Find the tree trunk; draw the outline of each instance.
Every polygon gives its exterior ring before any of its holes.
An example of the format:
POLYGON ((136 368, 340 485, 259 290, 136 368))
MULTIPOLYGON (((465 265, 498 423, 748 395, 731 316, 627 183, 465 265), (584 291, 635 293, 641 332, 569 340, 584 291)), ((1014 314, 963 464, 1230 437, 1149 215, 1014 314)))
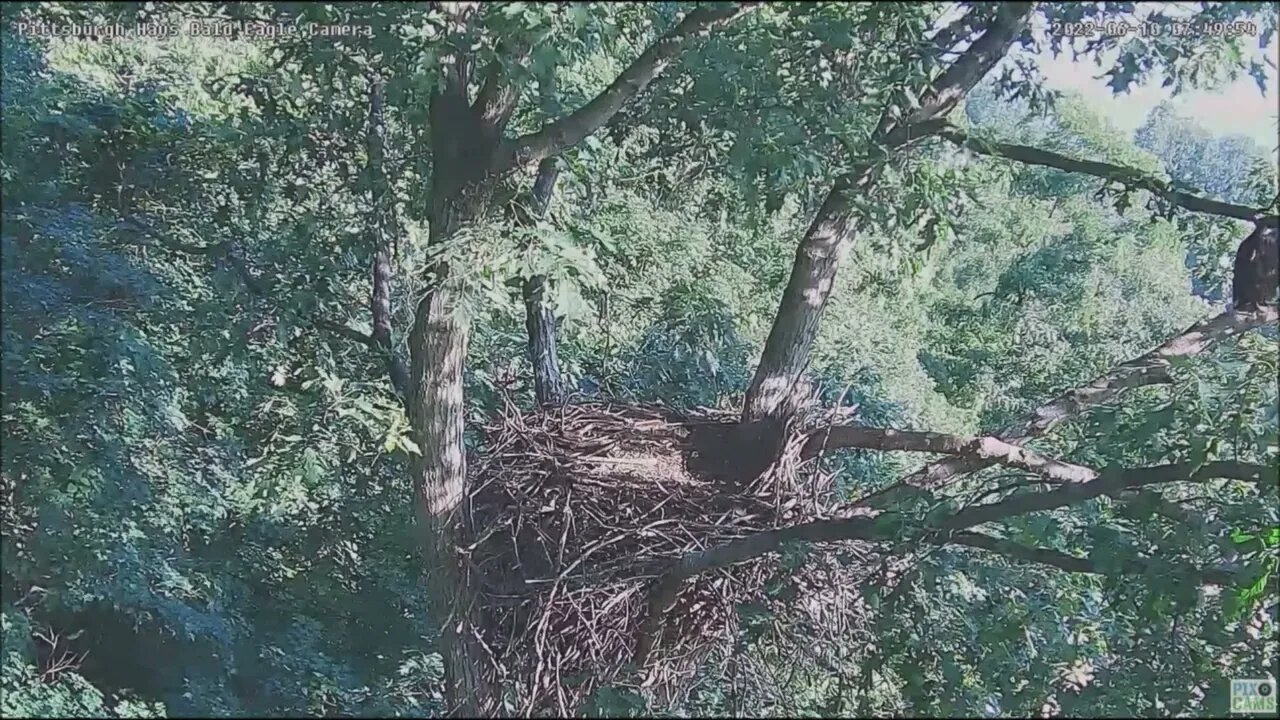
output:
MULTIPOLYGON (((411 467, 424 543, 426 586, 430 619, 441 627, 441 648, 446 668, 446 694, 455 715, 472 717, 495 712, 495 684, 477 641, 473 612, 475 592, 465 559, 456 544, 465 537, 466 458, 463 433, 465 421, 463 370, 469 335, 467 319, 458 306, 465 282, 442 260, 435 261, 426 272, 427 289, 416 306, 409 338, 410 350, 409 417, 412 435, 420 450, 411 467)), ((491 153, 497 138, 481 130, 467 101, 467 67, 461 62, 444 90, 431 102, 432 146, 435 152, 429 213, 429 243, 433 248, 449 247, 485 213, 491 200, 496 179, 475 159, 491 153)))
POLYGON ((564 400, 564 391, 558 364, 556 341, 557 322, 553 312, 546 306, 544 298, 545 276, 538 275, 524 281, 522 288, 526 314, 526 328, 529 340, 528 350, 532 364, 536 399, 539 405, 551 407, 561 405, 564 400))
POLYGON ((370 91, 369 121, 366 139, 370 209, 366 230, 374 251, 371 271, 372 275, 371 311, 372 319, 372 339, 374 348, 383 355, 394 389, 404 397, 408 382, 407 370, 395 351, 392 336, 391 292, 392 274, 392 228, 389 221, 391 198, 383 161, 385 154, 385 124, 383 115, 384 85, 382 78, 374 76, 370 91))
MULTIPOLYGON (((416 491, 419 519, 423 533, 426 588, 430 617, 440 628, 440 648, 445 664, 446 696, 451 706, 448 714, 458 717, 492 716, 497 713, 497 686, 479 639, 480 623, 474 614, 475 588, 466 559, 457 546, 459 538, 465 538, 466 461, 463 431, 465 422, 463 370, 469 335, 466 319, 456 306, 462 290, 461 281, 448 274, 448 268, 438 264, 434 269, 437 278, 443 278, 418 304, 410 337, 411 352, 410 419, 413 437, 422 454, 414 456, 410 470, 416 491)), ((464 215, 452 223, 433 224, 432 243, 443 243, 452 239, 473 217, 464 215)))
MULTIPOLYGON (((878 172, 881 162, 871 161, 856 167, 836 182, 800 244, 790 278, 756 372, 746 396, 742 419, 745 424, 770 419, 784 421, 791 412, 795 385, 806 368, 823 309, 831 293, 838 266, 856 231, 850 193, 866 195, 878 172)), ((922 93, 920 107, 902 122, 886 111, 873 134, 871 145, 890 153, 941 129, 939 122, 1004 55, 1026 22, 1034 4, 1022 2, 1000 4, 996 18, 980 37, 922 93)))
POLYGON ((822 312, 830 296, 839 264, 848 250, 855 230, 854 210, 850 201, 852 192, 863 192, 873 180, 878 166, 868 164, 851 175, 840 178, 827 196, 797 250, 788 284, 785 289, 759 365, 747 392, 742 419, 745 424, 784 418, 790 413, 794 388, 809 362, 809 352, 817 333, 822 312))
MULTIPOLYGON (((547 306, 545 300, 546 277, 541 275, 535 275, 525 280, 521 286, 526 313, 526 327, 528 335, 528 349, 533 371, 536 399, 540 406, 555 406, 563 403, 564 397, 562 378, 559 370, 556 339, 557 322, 553 312, 547 306)), ((540 162, 532 193, 529 223, 544 216, 548 207, 559 172, 557 158, 546 158, 540 162)))
MULTIPOLYGON (((463 368, 468 338, 466 319, 455 308, 464 286, 443 260, 437 260, 427 271, 428 288, 417 305, 410 335, 410 365, 407 397, 413 438, 420 449, 411 469, 425 540, 428 603, 433 621, 441 623, 447 687, 453 715, 478 716, 498 713, 497 685, 474 625, 475 590, 464 554, 456 547, 466 528, 460 527, 467 484, 464 436, 463 368)), ((488 210, 496 184, 508 173, 563 152, 604 125, 695 40, 747 13, 758 6, 734 4, 695 9, 636 59, 602 93, 575 112, 530 135, 506 142, 502 134, 520 96, 519 85, 496 57, 490 64, 474 104, 469 101, 473 57, 460 49, 447 55, 444 82, 432 95, 429 106, 430 143, 432 154, 430 244, 436 248, 448 245, 488 210)), ((476 3, 441 3, 444 16, 460 30, 465 27, 476 3)))

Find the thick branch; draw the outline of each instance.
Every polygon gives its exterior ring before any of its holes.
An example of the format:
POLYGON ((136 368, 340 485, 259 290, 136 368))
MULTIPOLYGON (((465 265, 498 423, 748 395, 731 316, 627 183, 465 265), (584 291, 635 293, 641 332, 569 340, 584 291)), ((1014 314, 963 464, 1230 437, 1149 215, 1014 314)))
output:
POLYGON ((1276 470, 1262 466, 1234 462, 1221 461, 1201 464, 1183 463, 1143 468, 1104 471, 1098 478, 1090 482, 1062 486, 1052 491, 1019 493, 998 502, 967 508, 942 521, 938 527, 947 530, 958 530, 1026 513, 1054 509, 1102 496, 1151 485, 1182 481, 1203 482, 1214 479, 1225 478, 1251 482, 1276 481, 1276 470))
MULTIPOLYGON (((976 532, 961 532, 950 535, 944 542, 984 549, 1019 561, 1052 566, 1069 572, 1105 575, 1123 574, 1146 575, 1153 567, 1153 563, 1137 558, 1128 558, 1118 563, 1106 563, 1092 556, 1078 557, 1048 548, 1031 547, 1007 540, 976 532)), ((1220 585, 1232 585, 1236 576, 1228 571, 1213 567, 1193 572, 1203 584, 1220 585)))
POLYGON ((819 521, 755 534, 704 551, 686 555, 651 588, 645 617, 639 628, 634 663, 643 666, 660 630, 662 619, 673 603, 683 582, 710 570, 726 567, 776 551, 784 543, 794 541, 816 542, 859 539, 864 540, 888 539, 879 537, 872 518, 853 518, 849 519, 819 521))
MULTIPOLYGON (((1086 385, 1069 390, 1024 416, 1020 421, 996 434, 1001 440, 1017 443, 1043 435, 1060 423, 1077 417, 1092 408, 1110 401, 1126 389, 1171 381, 1169 369, 1171 359, 1197 356, 1215 344, 1253 329, 1277 321, 1277 308, 1265 308, 1253 313, 1226 313, 1194 325, 1150 352, 1119 365, 1086 385)), ((990 466, 993 462, 970 457, 954 457, 931 463, 903 480, 906 485, 936 490, 956 477, 990 466)))
POLYGON ((1035 3, 1016 2, 999 5, 994 18, 983 34, 972 43, 967 50, 934 81, 920 100, 920 107, 914 110, 903 123, 898 123, 887 113, 876 130, 875 141, 885 148, 895 148, 925 134, 922 129, 945 117, 957 104, 1007 53, 1009 48, 1025 27, 1035 3))
POLYGON ((1248 207, 1211 199, 1173 189, 1168 183, 1133 168, 1090 160, 1080 160, 1053 152, 1023 145, 985 141, 975 138, 956 128, 948 127, 937 134, 959 146, 981 154, 1001 157, 1021 163, 1050 167, 1068 172, 1085 174, 1120 183, 1129 188, 1148 191, 1169 203, 1196 212, 1217 215, 1248 221, 1257 221, 1266 213, 1265 209, 1248 207))
MULTIPOLYGON (((545 300, 546 276, 539 274, 525 279, 522 283, 522 294, 526 311, 526 328, 528 336, 528 351, 534 375, 535 396, 540 406, 554 406, 563 403, 564 392, 558 364, 557 335, 557 320, 545 300)), ((530 225, 546 214, 560 169, 556 158, 547 158, 540 162, 531 197, 530 208, 517 210, 516 214, 523 224, 530 225)))
POLYGON ((919 432, 859 426, 836 426, 813 432, 802 450, 802 457, 812 457, 822 450, 854 447, 868 449, 929 452, 969 457, 989 463, 1000 464, 1025 470, 1058 482, 1088 482, 1098 477, 1098 472, 1090 468, 1059 461, 994 437, 970 437, 931 432, 919 432))
MULTIPOLYGON (((687 555, 651 588, 646 617, 640 628, 636 652, 636 663, 643 664, 655 638, 663 616, 671 606, 683 582, 709 570, 725 567, 759 557, 779 549, 784 543, 797 541, 818 542, 857 540, 879 541, 901 539, 892 524, 879 522, 874 517, 855 517, 846 519, 822 520, 750 535, 709 550, 687 555)), ((1040 510, 1047 510, 1138 487, 1178 481, 1205 481, 1218 478, 1228 478, 1252 482, 1276 482, 1277 472, 1274 468, 1230 462, 1212 462, 1199 465, 1189 463, 1104 472, 1099 478, 1089 482, 1069 484, 1051 492, 1019 494, 995 503, 964 509, 918 530, 956 533, 977 525, 1040 510)))
POLYGON ((977 84, 996 63, 1006 55, 1011 44, 1022 32, 1030 16, 1034 2, 1009 2, 998 7, 996 17, 983 34, 932 84, 930 92, 921 99, 921 107, 912 113, 906 124, 911 125, 941 117, 947 114, 972 87, 977 84))
POLYGON ((649 47, 602 92, 577 111, 544 127, 538 131, 504 144, 500 152, 497 169, 501 171, 537 162, 573 147, 607 123, 624 105, 641 92, 660 74, 694 41, 756 9, 758 3, 735 3, 723 5, 705 6, 693 10, 674 28, 649 47))
POLYGON ((531 52, 531 45, 522 42, 509 53, 498 47, 498 57, 491 61, 484 71, 484 82, 472 107, 473 111, 483 127, 482 131, 493 137, 498 137, 512 115, 520 95, 520 87, 513 79, 513 67, 524 62, 531 52), (508 57, 506 63, 499 58, 508 57))
POLYGON ((791 412, 788 402, 809 362, 809 356, 840 265, 862 223, 853 198, 870 195, 884 165, 884 156, 927 134, 929 128, 941 127, 940 118, 998 62, 1018 34, 1031 8, 1031 3, 1010 3, 999 6, 996 18, 963 55, 924 92, 920 109, 909 117, 911 124, 896 126, 901 116, 893 106, 883 114, 871 139, 871 146, 884 155, 877 159, 862 158, 833 184, 797 249, 791 273, 745 399, 742 417, 745 423, 784 418, 791 412))

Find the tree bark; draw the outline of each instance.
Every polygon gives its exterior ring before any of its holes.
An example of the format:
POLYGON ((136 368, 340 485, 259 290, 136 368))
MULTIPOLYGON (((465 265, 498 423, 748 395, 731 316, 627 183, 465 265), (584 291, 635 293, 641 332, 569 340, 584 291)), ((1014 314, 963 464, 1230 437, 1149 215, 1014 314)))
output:
MULTIPOLYGON (((463 557, 457 549, 466 485, 464 432, 465 415, 463 372, 469 334, 466 319, 457 305, 464 289, 462 281, 441 258, 426 269, 424 293, 416 306, 410 336, 410 373, 408 413, 413 440, 421 450, 410 466, 423 538, 428 605, 432 620, 441 624, 440 642, 446 670, 446 692, 454 714, 465 717, 492 713, 495 690, 475 642, 473 608, 475 594, 463 557)), ((433 95, 429 109, 433 164, 428 244, 435 248, 448 247, 487 210, 495 181, 488 167, 476 159, 490 157, 501 128, 483 128, 468 102, 469 61, 457 56, 447 72, 445 87, 433 95)))
MULTIPOLYGON (((1106 495, 1115 495, 1127 490, 1171 482, 1203 482, 1223 478, 1255 483, 1275 483, 1278 472, 1273 468, 1236 462, 1211 462, 1202 464, 1185 463, 1132 469, 1103 470, 1093 481, 1064 485, 1055 491, 1019 493, 998 502, 963 509, 923 526, 909 528, 926 542, 947 542, 946 533, 958 533, 979 525, 1033 512, 1050 510, 1106 495)), ((665 614, 672 606, 684 581, 714 569, 727 567, 776 551, 788 541, 827 542, 854 540, 873 541, 902 541, 902 529, 898 523, 880 521, 888 515, 821 520, 752 534, 712 548, 685 556, 651 586, 645 616, 639 629, 634 660, 639 666, 644 664, 665 614)), ((976 544, 971 535, 967 544, 976 544)))
POLYGON ((392 278, 392 254, 391 231, 389 226, 390 185, 385 174, 384 161, 385 154, 384 85, 382 78, 374 76, 371 83, 368 127, 366 139, 370 209, 366 230, 374 250, 371 272, 372 276, 372 289, 370 301, 372 320, 372 346, 381 354, 394 388, 404 399, 408 383, 408 370, 395 352, 392 334, 392 318, 390 297, 392 278))
MULTIPOLYGON (((422 454, 414 456, 411 467, 418 503, 418 513, 424 536, 426 588, 432 620, 441 624, 441 651, 445 661, 447 694, 457 717, 473 717, 490 713, 493 696, 492 680, 481 673, 484 667, 474 646, 473 615, 474 589, 454 541, 460 535, 466 475, 464 428, 463 364, 468 340, 468 328, 455 307, 461 287, 445 267, 436 266, 437 277, 445 278, 419 301, 410 337, 411 356, 409 416, 413 438, 422 454)), ((458 227, 432 227, 432 234, 439 243, 451 240, 458 227)))
MULTIPOLYGON (((562 378, 558 367, 557 334, 557 319, 545 302, 546 276, 536 275, 523 280, 522 291, 526 314, 526 328, 528 335, 528 350, 533 371, 536 401, 543 406, 557 406, 563 403, 564 397, 562 378)), ((556 158, 546 158, 540 162, 531 197, 531 221, 544 216, 548 207, 559 172, 559 166, 556 158)))
POLYGON ((848 250, 853 231, 854 213, 848 192, 852 185, 862 192, 871 186, 876 167, 868 165, 855 178, 848 176, 839 178, 818 212, 799 247, 758 367, 747 392, 742 419, 744 424, 758 423, 780 418, 786 414, 795 385, 806 368, 811 347, 817 333, 822 312, 829 298, 838 266, 848 250))
POLYGON ((1133 168, 1097 161, 1078 159, 1050 151, 1022 145, 989 141, 973 137, 957 128, 947 127, 939 131, 939 136, 958 146, 982 155, 1005 158, 1019 163, 1048 167, 1068 172, 1089 175, 1119 183, 1129 188, 1144 190, 1159 197, 1168 203, 1191 211, 1256 222, 1265 216, 1267 208, 1255 208, 1229 203, 1174 189, 1169 183, 1133 168))
MULTIPOLYGON (((412 435, 421 452, 412 462, 411 471, 423 531, 429 606, 433 620, 442 623, 441 647, 445 658, 447 693, 454 715, 477 716, 498 712, 496 685, 480 642, 473 612, 475 593, 465 556, 456 548, 466 494, 463 370, 469 327, 457 304, 464 290, 463 280, 439 258, 425 272, 426 289, 417 304, 409 338, 410 361, 407 403, 412 435)), ((502 137, 519 97, 519 88, 501 62, 490 65, 475 103, 469 101, 472 56, 459 49, 447 56, 443 86, 432 94, 429 107, 432 164, 429 244, 438 249, 450 246, 489 210, 496 185, 510 173, 530 163, 560 154, 603 126, 695 40, 745 14, 747 5, 727 4, 695 9, 678 25, 648 48, 603 92, 574 113, 526 137, 510 142, 502 137)), ((465 25, 475 6, 471 4, 441 5, 457 25, 465 25)))
MULTIPOLYGON (((799 246, 790 277, 756 371, 746 395, 742 417, 743 424, 782 419, 792 410, 790 400, 795 386, 808 364, 809 355, 842 258, 846 255, 857 229, 851 194, 869 194, 884 157, 863 163, 836 181, 799 246)), ((886 111, 873 134, 871 144, 889 154, 927 135, 919 129, 943 118, 984 75, 1002 59, 1023 27, 1031 10, 1032 3, 1007 3, 1000 8, 996 19, 959 59, 944 71, 923 95, 920 108, 900 124, 886 111)))
MULTIPOLYGON (((1222 340, 1237 336, 1254 328, 1277 322, 1276 308, 1264 308, 1256 313, 1226 313, 1198 323, 1151 351, 1119 365, 1086 385, 1070 389, 1026 414, 1019 422, 997 433, 996 437, 1007 442, 1018 443, 1043 435, 1060 423, 1078 416, 1090 409, 1111 400, 1126 389, 1170 382, 1169 367, 1172 359, 1196 356, 1222 340)), ((993 461, 967 456, 956 456, 931 463, 903 480, 904 485, 935 490, 942 487, 958 477, 990 466, 993 461)))
POLYGON ((526 314, 526 329, 529 341, 528 349, 533 371, 536 401, 540 406, 551 407, 562 405, 564 401, 563 383, 559 369, 556 343, 557 321, 553 313, 546 305, 544 295, 546 284, 546 276, 539 275, 526 279, 521 285, 526 314))

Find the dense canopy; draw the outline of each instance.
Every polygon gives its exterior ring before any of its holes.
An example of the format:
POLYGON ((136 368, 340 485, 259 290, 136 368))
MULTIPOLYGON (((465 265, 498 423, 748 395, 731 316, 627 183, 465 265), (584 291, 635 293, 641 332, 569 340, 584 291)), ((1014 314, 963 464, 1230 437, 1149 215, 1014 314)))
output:
POLYGON ((1207 129, 1165 101, 1133 132, 1117 128, 1082 96, 1052 90, 1039 64, 1060 56, 1103 78, 1114 93, 1163 86, 1171 99, 1250 78, 1268 99, 1277 93, 1273 46, 1280 14, 1270 3, 736 3, 96 3, 2 5, 0 278, 3 466, 0 470, 0 715, 22 717, 578 715, 601 716, 1220 716, 1232 709, 1231 679, 1277 678, 1280 530, 1277 303, 1277 148, 1207 129))

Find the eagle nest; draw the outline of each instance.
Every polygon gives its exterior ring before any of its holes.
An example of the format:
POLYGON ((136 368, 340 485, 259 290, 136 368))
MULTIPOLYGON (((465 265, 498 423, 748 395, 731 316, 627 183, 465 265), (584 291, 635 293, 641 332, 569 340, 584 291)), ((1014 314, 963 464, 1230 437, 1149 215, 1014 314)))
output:
POLYGON ((486 424, 484 450, 474 458, 467 555, 478 604, 471 622, 495 680, 509 692, 504 701, 510 713, 567 715, 579 711, 601 684, 632 688, 663 706, 683 700, 697 671, 727 660, 745 637, 774 633, 774 641, 797 645, 781 636, 785 628, 804 632, 800 651, 811 656, 824 639, 845 643, 858 638, 862 608, 855 589, 876 567, 878 558, 856 551, 815 554, 798 563, 799 555, 785 550, 686 580, 665 613, 649 613, 649 598, 658 580, 684 558, 747 535, 830 516, 830 476, 813 463, 799 463, 801 433, 785 436, 774 445, 732 433, 737 419, 720 411, 702 410, 679 414, 659 406, 592 404, 525 414, 511 406, 486 424), (730 470, 764 463, 745 480, 730 470), (636 668, 637 646, 645 645, 643 667, 636 668))

